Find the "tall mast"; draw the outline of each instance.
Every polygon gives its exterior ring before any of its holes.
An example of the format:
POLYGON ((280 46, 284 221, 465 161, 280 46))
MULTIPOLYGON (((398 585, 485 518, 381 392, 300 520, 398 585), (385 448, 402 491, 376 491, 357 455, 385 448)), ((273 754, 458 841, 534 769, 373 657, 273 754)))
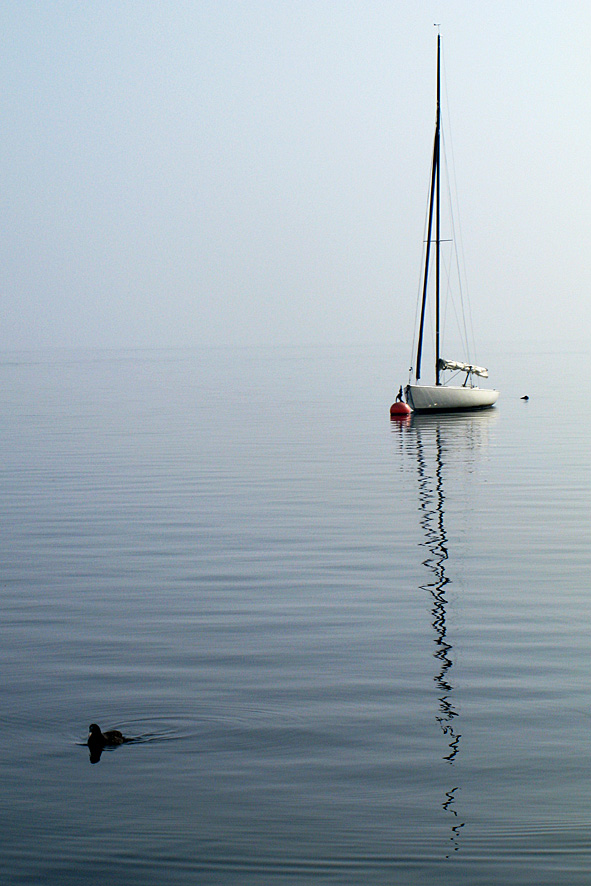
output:
POLYGON ((436 310, 435 333, 435 369, 436 385, 440 385, 439 353, 440 349, 440 231, 440 166, 439 162, 440 152, 440 36, 438 32, 437 43, 437 99, 436 122, 436 132, 435 139, 437 147, 436 190, 436 268, 435 294, 436 310))
POLYGON ((423 288, 416 363, 416 380, 420 380, 422 349, 429 269, 429 264, 432 233, 433 213, 435 201, 437 206, 436 229, 436 348, 437 352, 436 363, 436 373, 437 383, 439 383, 438 357, 439 345, 439 166, 440 132, 439 99, 440 95, 439 56, 439 46, 440 38, 438 33, 437 72, 437 93, 436 122, 431 173, 428 229, 427 234, 423 288))

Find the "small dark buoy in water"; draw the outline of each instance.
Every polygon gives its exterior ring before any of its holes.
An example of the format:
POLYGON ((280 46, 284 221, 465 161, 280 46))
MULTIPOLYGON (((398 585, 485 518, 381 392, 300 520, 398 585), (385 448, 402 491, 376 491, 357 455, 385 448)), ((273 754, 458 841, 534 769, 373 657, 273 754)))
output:
POLYGON ((527 395, 525 395, 521 397, 522 400, 527 401, 529 400, 529 396, 527 395))

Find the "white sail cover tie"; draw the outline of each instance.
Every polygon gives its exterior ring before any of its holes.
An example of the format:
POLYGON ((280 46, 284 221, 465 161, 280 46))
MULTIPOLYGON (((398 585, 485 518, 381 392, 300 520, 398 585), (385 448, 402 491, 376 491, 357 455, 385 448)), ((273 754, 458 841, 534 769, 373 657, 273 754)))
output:
POLYGON ((473 374, 484 378, 488 378, 488 371, 486 368, 460 362, 447 360, 440 358, 439 361, 439 370, 461 371, 473 374))

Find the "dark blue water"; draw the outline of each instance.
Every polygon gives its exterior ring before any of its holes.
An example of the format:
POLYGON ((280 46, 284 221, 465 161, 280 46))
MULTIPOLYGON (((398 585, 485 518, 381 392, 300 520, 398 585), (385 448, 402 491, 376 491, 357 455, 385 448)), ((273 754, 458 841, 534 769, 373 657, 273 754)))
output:
MULTIPOLYGON (((551 348, 522 361, 499 353, 495 380, 503 392, 497 410, 466 417, 414 418, 405 425, 389 422, 388 407, 403 378, 392 372, 392 348, 355 348, 5 354, 0 365, 2 558, 1 859, 2 881, 14 884, 250 884, 325 883, 348 884, 587 884, 591 875, 591 688, 589 391, 579 385, 548 402, 547 367, 558 360, 551 348), (135 739, 91 762, 84 742, 92 721, 135 739)), ((565 379, 590 361, 584 354, 561 355, 565 379)))

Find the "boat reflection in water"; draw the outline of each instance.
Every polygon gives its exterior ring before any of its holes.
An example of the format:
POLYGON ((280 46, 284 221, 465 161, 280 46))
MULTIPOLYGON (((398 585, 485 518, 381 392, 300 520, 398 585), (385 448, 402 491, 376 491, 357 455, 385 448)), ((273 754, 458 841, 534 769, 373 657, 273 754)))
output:
MULTIPOLYGON (((399 434, 403 459, 411 458, 418 481, 418 504, 423 538, 419 544, 428 552, 422 563, 427 572, 426 581, 418 588, 429 593, 431 600, 431 622, 434 634, 435 683, 438 695, 438 706, 435 718, 444 738, 443 761, 453 768, 461 749, 460 719, 453 679, 454 652, 448 629, 448 596, 451 580, 446 573, 450 556, 445 520, 446 510, 445 483, 453 484, 454 498, 457 490, 458 513, 470 512, 469 504, 465 499, 477 480, 474 474, 477 462, 486 446, 489 429, 496 419, 496 412, 483 412, 409 416, 400 420, 392 420, 393 433, 399 434)), ((452 818, 449 855, 459 850, 459 835, 465 823, 456 804, 460 787, 450 774, 450 784, 441 802, 442 809, 452 818)))

